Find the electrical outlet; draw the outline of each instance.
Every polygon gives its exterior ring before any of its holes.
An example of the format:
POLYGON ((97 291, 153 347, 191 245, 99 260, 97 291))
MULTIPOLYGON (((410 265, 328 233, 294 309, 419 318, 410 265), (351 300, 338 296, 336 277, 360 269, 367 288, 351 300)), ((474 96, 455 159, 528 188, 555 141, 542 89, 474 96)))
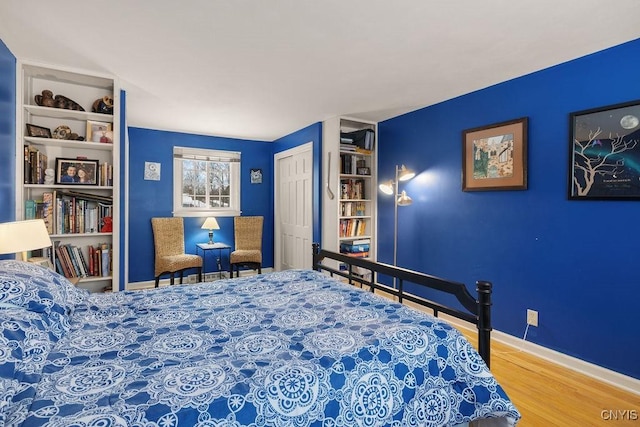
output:
POLYGON ((192 274, 187 276, 187 283, 192 284, 197 283, 197 276, 196 274, 192 274))
POLYGON ((538 325, 538 312, 534 310, 528 309, 527 310, 527 323, 528 325, 537 327, 538 325))

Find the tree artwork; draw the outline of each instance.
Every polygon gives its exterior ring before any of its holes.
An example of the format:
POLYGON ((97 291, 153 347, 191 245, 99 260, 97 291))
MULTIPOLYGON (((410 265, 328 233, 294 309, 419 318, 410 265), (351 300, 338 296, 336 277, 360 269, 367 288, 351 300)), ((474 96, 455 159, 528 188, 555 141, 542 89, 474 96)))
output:
POLYGON ((594 183, 597 176, 601 177, 602 181, 606 182, 608 177, 611 180, 619 180, 618 176, 624 172, 625 166, 625 158, 618 155, 621 153, 636 148, 639 139, 625 140, 624 136, 619 135, 614 137, 610 134, 608 139, 598 139, 602 132, 600 128, 598 129, 589 133, 589 138, 585 141, 580 141, 574 138, 574 166, 573 183, 576 189, 576 195, 581 196, 588 195, 594 183))
POLYGON ((640 199, 640 101, 631 102, 577 112, 570 115, 572 125, 570 159, 569 199, 603 199, 636 200, 640 199))

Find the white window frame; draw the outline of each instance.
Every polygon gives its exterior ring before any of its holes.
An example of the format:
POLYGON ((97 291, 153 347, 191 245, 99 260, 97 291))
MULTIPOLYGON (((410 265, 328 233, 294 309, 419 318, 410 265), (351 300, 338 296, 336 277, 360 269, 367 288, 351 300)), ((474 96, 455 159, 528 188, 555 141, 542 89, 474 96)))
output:
POLYGON ((173 191, 173 215, 185 217, 230 216, 239 216, 241 211, 240 206, 240 187, 241 153, 239 152, 175 146, 173 150, 173 159, 174 173, 173 180, 174 184, 173 191), (221 162, 229 162, 230 166, 230 207, 225 207, 214 208, 206 207, 183 207, 182 181, 183 175, 183 160, 199 160, 221 162))

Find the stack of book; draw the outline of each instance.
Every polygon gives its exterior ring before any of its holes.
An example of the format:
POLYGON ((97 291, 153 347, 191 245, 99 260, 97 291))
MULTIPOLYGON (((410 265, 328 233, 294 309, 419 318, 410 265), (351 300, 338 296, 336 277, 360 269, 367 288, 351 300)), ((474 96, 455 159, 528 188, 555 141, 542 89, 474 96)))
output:
POLYGON ((370 151, 374 149, 375 133, 372 129, 363 129, 350 132, 341 132, 340 136, 341 150, 342 148, 342 144, 346 146, 350 144, 360 149, 370 151))
POLYGON ((353 257, 368 257, 370 248, 370 239, 363 239, 359 240, 356 240, 345 242, 340 243, 340 252, 346 255, 353 257))

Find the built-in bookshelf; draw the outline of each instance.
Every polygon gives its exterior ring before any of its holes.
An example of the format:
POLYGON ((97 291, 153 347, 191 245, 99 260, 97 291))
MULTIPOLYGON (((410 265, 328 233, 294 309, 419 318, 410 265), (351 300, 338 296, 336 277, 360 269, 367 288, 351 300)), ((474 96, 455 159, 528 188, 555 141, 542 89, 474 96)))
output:
POLYGON ((48 256, 57 271, 71 278, 77 278, 78 286, 94 291, 118 290, 119 218, 118 166, 119 152, 119 87, 115 77, 20 61, 18 74, 17 133, 17 152, 24 154, 18 157, 16 168, 17 208, 16 217, 20 219, 43 218, 54 245, 39 255, 48 256))
POLYGON ((323 188, 329 184, 323 195, 323 218, 322 247, 351 256, 369 258, 375 260, 376 236, 376 164, 376 139, 377 127, 376 123, 347 117, 337 117, 323 122, 323 188), (329 162, 330 158, 335 159, 335 163, 329 162))

